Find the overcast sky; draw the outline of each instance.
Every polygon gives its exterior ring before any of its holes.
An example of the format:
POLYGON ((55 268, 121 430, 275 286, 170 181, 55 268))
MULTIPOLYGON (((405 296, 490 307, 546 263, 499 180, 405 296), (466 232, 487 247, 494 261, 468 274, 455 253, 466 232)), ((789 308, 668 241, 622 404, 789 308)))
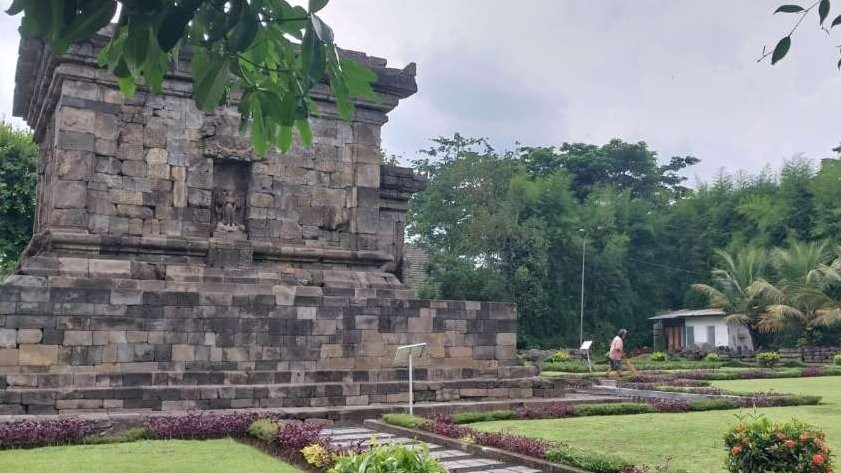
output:
MULTIPOLYGON (((673 155, 694 155, 703 161, 690 175, 708 180, 721 168, 755 171, 800 154, 815 160, 834 155, 830 150, 841 142, 841 74, 836 67, 841 33, 831 40, 817 28, 817 18, 809 18, 795 36, 790 56, 776 66, 755 62, 766 43, 771 47, 796 19, 791 15, 770 15, 780 1, 754 0, 507 0, 333 0, 323 12, 323 17, 334 29, 340 46, 387 58, 391 66, 402 67, 409 62, 417 62, 419 93, 400 104, 383 131, 386 151, 412 158, 418 149, 428 146, 428 138, 456 133, 490 138, 498 148, 511 147, 515 141, 530 145, 558 145, 564 142, 603 143, 614 137, 632 141, 645 140, 665 159, 673 155)), ((10 117, 16 60, 18 19, 0 15, 0 40, 6 53, 0 57, 0 114, 10 117)), ((0 0, 4 10, 11 0, 0 0)))

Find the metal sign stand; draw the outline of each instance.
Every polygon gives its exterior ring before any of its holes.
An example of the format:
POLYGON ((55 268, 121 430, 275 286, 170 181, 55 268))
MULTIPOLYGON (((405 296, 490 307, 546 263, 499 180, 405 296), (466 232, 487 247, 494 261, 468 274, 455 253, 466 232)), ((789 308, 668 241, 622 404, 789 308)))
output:
POLYGON ((584 341, 579 349, 584 352, 586 356, 588 364, 589 372, 593 373, 593 370, 590 357, 590 350, 592 346, 593 340, 588 340, 590 341, 584 341))
POLYGON ((413 416, 413 404, 414 400, 413 389, 413 358, 422 356, 426 347, 427 343, 419 343, 417 344, 407 345, 398 347, 395 357, 395 364, 400 364, 408 362, 409 397, 409 414, 413 416))

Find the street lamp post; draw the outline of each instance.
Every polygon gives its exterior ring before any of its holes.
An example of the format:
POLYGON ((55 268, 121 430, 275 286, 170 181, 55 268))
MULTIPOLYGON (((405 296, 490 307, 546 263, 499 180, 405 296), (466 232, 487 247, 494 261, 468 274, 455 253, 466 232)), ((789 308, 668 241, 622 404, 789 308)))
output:
POLYGON ((584 340, 583 333, 584 308, 585 288, 585 271, 586 249, 586 231, 582 228, 578 230, 582 233, 582 255, 581 278, 580 303, 580 344, 583 344, 584 340))

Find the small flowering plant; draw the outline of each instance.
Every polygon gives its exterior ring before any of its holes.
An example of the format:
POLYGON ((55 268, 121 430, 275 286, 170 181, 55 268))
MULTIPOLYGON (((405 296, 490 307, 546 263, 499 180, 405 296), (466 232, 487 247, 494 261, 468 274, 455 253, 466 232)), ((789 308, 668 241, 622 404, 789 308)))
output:
POLYGON ((833 471, 831 452, 825 441, 824 434, 808 425, 796 420, 785 423, 773 423, 763 416, 754 414, 736 416, 739 420, 738 424, 725 434, 725 445, 728 449, 727 468, 730 473, 779 472, 806 473, 829 473, 833 471))

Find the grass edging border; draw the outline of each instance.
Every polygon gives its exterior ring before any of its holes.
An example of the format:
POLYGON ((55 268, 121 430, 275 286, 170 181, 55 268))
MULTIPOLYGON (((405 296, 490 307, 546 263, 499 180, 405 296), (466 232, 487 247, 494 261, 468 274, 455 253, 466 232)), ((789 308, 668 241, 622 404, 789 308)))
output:
POLYGON ((438 444, 457 449, 482 457, 488 457, 509 463, 526 466, 550 473, 593 473, 576 467, 552 462, 496 448, 470 444, 454 439, 423 431, 396 426, 374 419, 368 419, 364 421, 364 425, 375 430, 386 432, 429 443, 438 444))

